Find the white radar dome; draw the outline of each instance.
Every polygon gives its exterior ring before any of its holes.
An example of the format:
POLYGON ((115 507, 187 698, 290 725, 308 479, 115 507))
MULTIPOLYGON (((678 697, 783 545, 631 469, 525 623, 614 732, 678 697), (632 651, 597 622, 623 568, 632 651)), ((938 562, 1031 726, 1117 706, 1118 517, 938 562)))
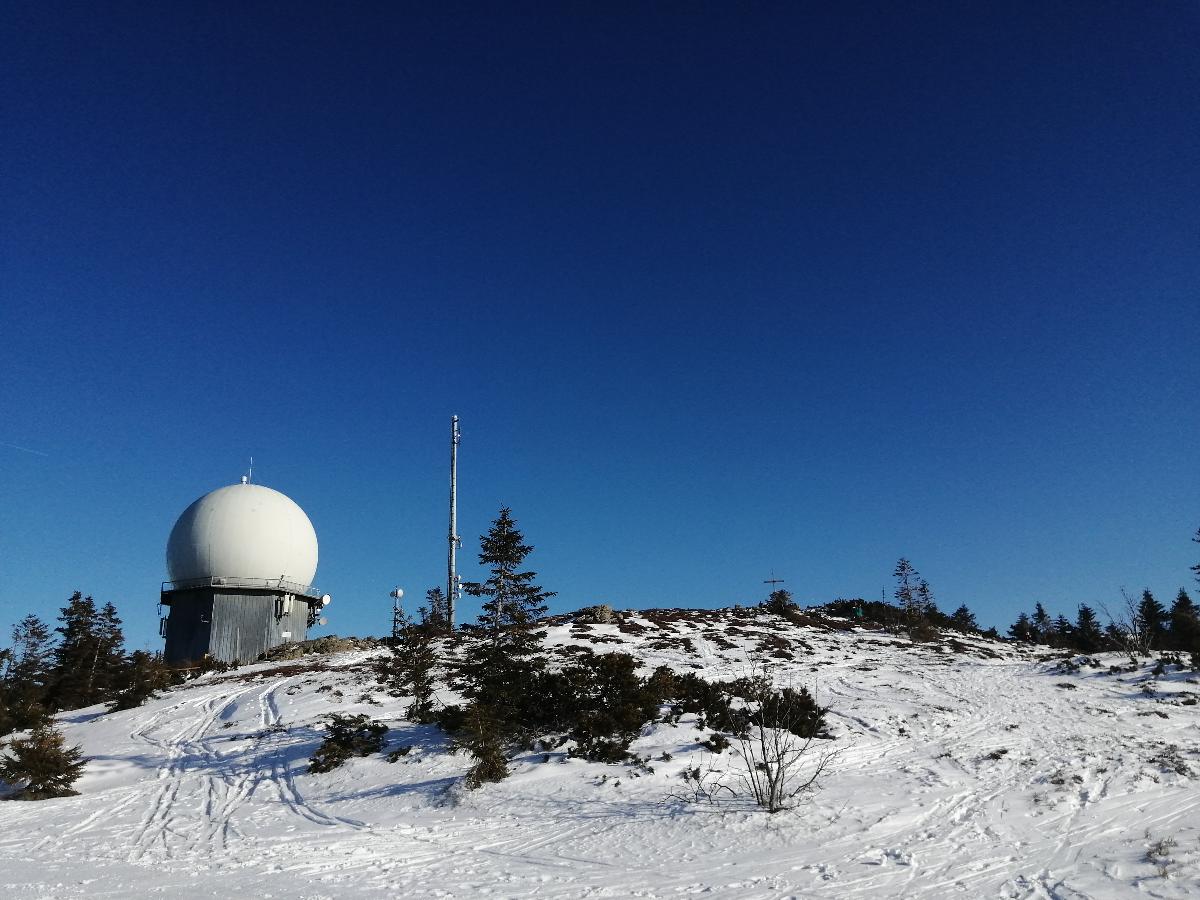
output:
POLYGON ((220 488, 196 500, 179 517, 168 539, 166 558, 169 579, 174 582, 213 577, 274 580, 279 579, 311 586, 317 568, 318 550, 315 531, 304 511, 284 494, 262 485, 243 483, 220 488))

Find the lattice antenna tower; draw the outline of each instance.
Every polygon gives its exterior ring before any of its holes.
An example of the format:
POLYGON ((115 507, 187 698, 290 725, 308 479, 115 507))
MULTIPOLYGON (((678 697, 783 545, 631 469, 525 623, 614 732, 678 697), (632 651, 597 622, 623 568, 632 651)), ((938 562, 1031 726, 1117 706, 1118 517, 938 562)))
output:
POLYGON ((403 589, 398 586, 388 595, 393 599, 392 646, 397 644, 401 636, 405 622, 401 601, 404 595, 403 589))
POLYGON ((457 533, 457 451, 460 440, 459 423, 458 415, 453 415, 451 423, 450 459, 450 476, 447 583, 446 599, 448 628, 452 631, 455 626, 456 609, 461 589, 461 581, 456 572, 456 551, 461 545, 461 539, 457 533))

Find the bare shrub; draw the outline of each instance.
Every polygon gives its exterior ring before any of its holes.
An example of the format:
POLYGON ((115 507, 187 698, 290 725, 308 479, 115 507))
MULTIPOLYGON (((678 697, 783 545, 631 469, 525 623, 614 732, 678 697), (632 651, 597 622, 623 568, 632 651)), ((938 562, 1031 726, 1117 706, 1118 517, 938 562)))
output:
POLYGON ((1144 859, 1155 866, 1160 877, 1167 878, 1170 873, 1170 867, 1175 863, 1171 853, 1177 848, 1177 840, 1171 837, 1165 837, 1151 844, 1147 849, 1144 859))
POLYGON ((668 799, 686 803, 714 803, 722 794, 727 793, 732 797, 736 795, 732 788, 723 783, 724 772, 711 766, 703 758, 699 764, 689 766, 680 772, 679 776, 685 784, 681 791, 669 793, 668 799))
POLYGON ((751 711, 750 725, 738 738, 737 752, 740 759, 740 771, 735 775, 758 806, 773 814, 788 808, 802 795, 817 788, 819 780, 839 751, 816 753, 812 745, 822 732, 824 711, 804 688, 775 690, 765 677, 747 679, 747 683, 758 686, 746 697, 751 711))

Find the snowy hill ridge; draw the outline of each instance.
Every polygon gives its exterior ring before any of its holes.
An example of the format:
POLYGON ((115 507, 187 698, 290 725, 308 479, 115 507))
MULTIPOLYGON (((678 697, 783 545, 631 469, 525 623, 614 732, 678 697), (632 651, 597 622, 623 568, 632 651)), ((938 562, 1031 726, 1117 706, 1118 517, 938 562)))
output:
POLYGON ((633 653, 649 669, 662 665, 725 681, 766 662, 776 683, 808 687, 829 710, 827 748, 839 750, 816 793, 794 810, 771 816, 740 798, 684 803, 680 772, 697 763, 733 776, 739 765, 734 751, 711 755, 694 715, 648 727, 632 747, 650 766, 613 766, 570 758, 561 750, 519 754, 509 779, 471 792, 461 789, 469 758, 446 753, 442 732, 403 719, 408 700, 383 694, 370 673, 372 650, 263 663, 191 681, 134 710, 107 714, 101 706, 59 715, 68 742, 81 744, 89 761, 76 798, 0 805, 0 895, 11 900, 83 897, 479 897, 994 897, 1184 897, 1200 895, 1200 799, 1194 778, 1200 773, 1200 690, 1190 672, 1172 665, 1155 677, 1152 661, 1107 654, 1089 664, 1063 666, 1065 654, 946 632, 941 641, 915 645, 903 637, 815 616, 794 623, 758 609, 626 612, 613 625, 552 620, 545 645, 565 657, 581 651, 633 653), (412 747, 392 763, 382 755, 353 760, 329 774, 308 774, 307 760, 321 740, 323 720, 332 712, 366 714, 389 725, 389 749, 412 747))

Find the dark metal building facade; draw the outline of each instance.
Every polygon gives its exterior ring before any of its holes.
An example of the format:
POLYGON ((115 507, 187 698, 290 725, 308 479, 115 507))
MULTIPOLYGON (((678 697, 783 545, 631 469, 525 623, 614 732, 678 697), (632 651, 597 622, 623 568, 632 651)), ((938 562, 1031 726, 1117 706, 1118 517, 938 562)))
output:
POLYGON ((210 578, 164 583, 160 603, 170 611, 161 624, 165 642, 164 657, 168 663, 197 662, 209 658, 228 663, 250 663, 274 646, 306 640, 308 628, 316 621, 322 607, 322 598, 313 587, 282 581, 267 581, 259 579, 210 578))

